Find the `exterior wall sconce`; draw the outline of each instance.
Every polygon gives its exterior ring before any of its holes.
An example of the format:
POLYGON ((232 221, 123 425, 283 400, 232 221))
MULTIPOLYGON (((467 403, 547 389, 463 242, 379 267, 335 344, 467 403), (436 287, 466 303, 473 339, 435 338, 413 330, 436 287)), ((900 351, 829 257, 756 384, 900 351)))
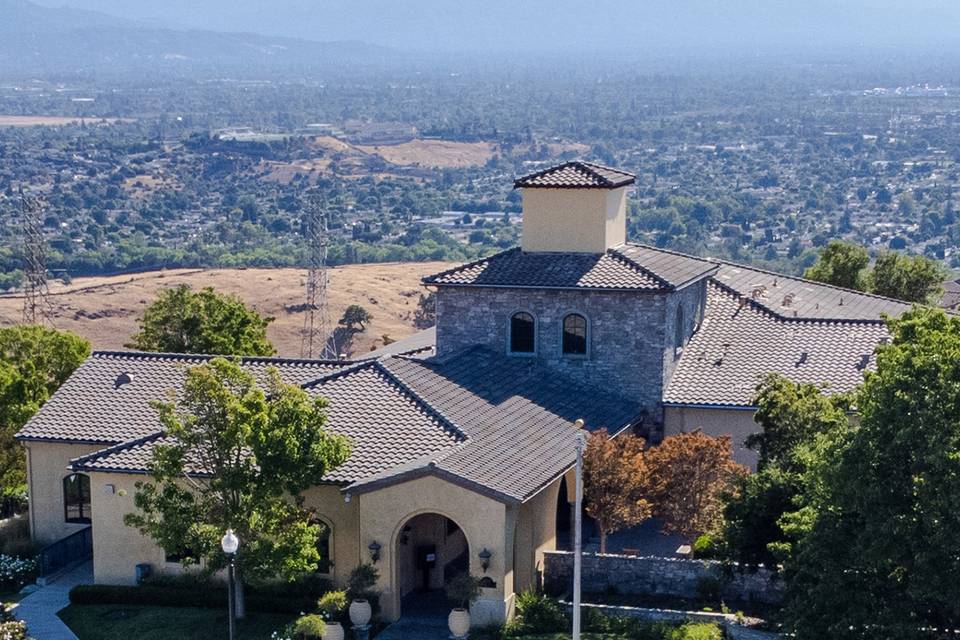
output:
POLYGON ((381 546, 378 542, 374 541, 369 544, 368 549, 370 552, 371 559, 374 564, 380 559, 381 546))
POLYGON ((493 554, 485 547, 478 555, 481 561, 481 566, 485 574, 488 569, 490 565, 490 560, 493 554))

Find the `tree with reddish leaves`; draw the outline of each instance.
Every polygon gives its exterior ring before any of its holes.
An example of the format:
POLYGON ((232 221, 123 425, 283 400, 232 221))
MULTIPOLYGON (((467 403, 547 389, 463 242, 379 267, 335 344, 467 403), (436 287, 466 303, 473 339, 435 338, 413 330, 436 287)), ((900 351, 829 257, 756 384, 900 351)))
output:
POLYGON ((600 531, 600 552, 605 554, 607 535, 621 529, 636 525, 650 517, 653 508, 648 496, 651 482, 645 457, 645 440, 629 433, 613 438, 603 429, 589 436, 584 458, 584 500, 587 513, 595 520, 600 531))
POLYGON ((723 511, 722 496, 734 491, 740 479, 748 473, 748 469, 732 460, 732 442, 729 436, 711 437, 698 430, 691 433, 668 436, 660 445, 647 450, 645 469, 652 480, 649 495, 654 505, 654 515, 662 519, 664 531, 682 535, 692 540, 705 533, 717 531, 722 523, 723 511))

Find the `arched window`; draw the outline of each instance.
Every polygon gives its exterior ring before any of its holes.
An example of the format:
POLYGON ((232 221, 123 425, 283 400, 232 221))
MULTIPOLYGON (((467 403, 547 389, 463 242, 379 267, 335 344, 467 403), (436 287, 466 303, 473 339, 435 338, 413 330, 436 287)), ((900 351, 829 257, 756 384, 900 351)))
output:
POLYGON ((518 312, 511 317, 510 326, 510 353, 533 353, 535 350, 535 322, 534 318, 531 314, 524 312, 518 312))
POLYGON ((91 520, 91 497, 89 477, 83 474, 70 474, 63 479, 63 490, 65 510, 65 522, 72 523, 90 524, 91 520))
POLYGON ((685 331, 684 322, 684 315, 682 306, 678 306, 676 315, 675 328, 675 353, 679 353, 682 349, 684 344, 685 331))
POLYGON ((320 557, 317 568, 317 573, 326 574, 330 574, 332 563, 331 549, 332 529, 331 525, 324 520, 316 517, 313 522, 320 527, 317 539, 316 548, 320 557))
POLYGON ((566 355, 586 355, 587 351, 587 322, 585 317, 576 313, 565 316, 563 322, 562 353, 566 355))

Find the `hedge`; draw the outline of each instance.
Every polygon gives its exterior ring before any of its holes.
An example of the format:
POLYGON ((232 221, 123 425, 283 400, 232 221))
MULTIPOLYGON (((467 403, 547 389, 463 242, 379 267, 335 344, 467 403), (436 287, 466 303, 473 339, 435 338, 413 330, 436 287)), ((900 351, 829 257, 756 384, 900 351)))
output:
MULTIPOLYGON (((80 585, 71 590, 69 595, 71 604, 86 605, 112 604, 119 605, 141 605, 175 607, 224 608, 227 602, 227 591, 224 585, 211 585, 198 589, 188 589, 180 587, 146 585, 136 586, 80 585)), ((286 593, 275 590, 264 591, 248 588, 244 592, 246 608, 251 611, 286 613, 298 614, 303 611, 312 610, 316 605, 316 597, 286 593)))

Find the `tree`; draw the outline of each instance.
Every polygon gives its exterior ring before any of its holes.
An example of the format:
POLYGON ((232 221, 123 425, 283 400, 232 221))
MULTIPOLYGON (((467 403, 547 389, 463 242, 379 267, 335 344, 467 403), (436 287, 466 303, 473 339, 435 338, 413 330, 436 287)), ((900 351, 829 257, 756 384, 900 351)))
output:
POLYGON ((242 540, 243 550, 238 556, 239 576, 253 581, 281 577, 289 579, 315 569, 320 558, 316 546, 320 528, 295 498, 305 489, 320 482, 324 475, 348 459, 349 447, 346 438, 326 432, 325 399, 313 398, 297 386, 284 384, 275 368, 267 369, 263 387, 235 361, 219 358, 187 370, 182 396, 174 402, 155 402, 165 436, 154 448, 150 464, 151 481, 137 482, 134 502, 138 512, 125 515, 125 523, 154 539, 165 551, 183 556, 185 564, 203 559, 210 571, 226 566, 218 541, 226 529, 233 529, 242 540))
POLYGON ((208 287, 196 292, 184 284, 161 292, 153 303, 147 307, 140 322, 140 329, 126 346, 140 350, 179 353, 229 355, 250 355, 267 356, 276 352, 266 335, 266 328, 273 318, 263 317, 236 296, 220 294, 208 287))
POLYGON ((610 533, 638 524, 651 516, 652 506, 649 499, 651 480, 645 457, 645 443, 643 439, 631 434, 623 434, 613 439, 604 429, 589 435, 583 463, 584 501, 586 512, 595 519, 600 532, 600 552, 605 554, 607 537, 610 533))
POLYGON ((873 293, 909 302, 926 303, 933 303, 942 292, 941 286, 948 275, 940 262, 921 256, 908 256, 891 251, 879 254, 870 277, 870 288, 873 293))
POLYGON ((855 402, 860 412, 860 426, 815 468, 818 490, 814 496, 815 518, 800 543, 794 560, 788 564, 788 618, 799 640, 818 638, 894 638, 942 637, 931 631, 960 628, 960 554, 960 510, 957 503, 960 487, 960 319, 926 308, 913 310, 890 322, 891 343, 878 348, 876 372, 868 374, 855 402))
POLYGON ((816 263, 805 271, 804 278, 846 288, 860 290, 864 289, 864 281, 863 272, 869 263, 869 255, 866 249, 858 245, 846 243, 839 240, 832 240, 826 247, 822 249, 816 263))
POLYGON ((14 435, 39 409, 85 359, 90 353, 89 343, 76 335, 39 326, 24 326, 0 328, 0 513, 9 510, 5 505, 16 497, 26 493, 25 461, 22 449, 14 439, 14 435))
POLYGON ((420 294, 414 316, 414 324, 417 329, 426 329, 432 327, 436 324, 436 293, 431 291, 426 295, 420 294))
POLYGON ((722 495, 734 491, 737 481, 749 471, 732 460, 732 442, 730 436, 711 437, 698 430, 691 433, 679 434, 665 438, 661 444, 649 450, 646 457, 649 473, 653 480, 652 494, 655 514, 663 520, 664 530, 682 535, 692 540, 705 533, 718 531, 722 520, 722 495))
POLYGON ((359 331, 365 331, 365 323, 372 321, 373 317, 364 307, 356 304, 351 304, 345 310, 343 316, 339 319, 339 324, 346 327, 349 331, 357 331, 356 325, 359 325, 359 331))

